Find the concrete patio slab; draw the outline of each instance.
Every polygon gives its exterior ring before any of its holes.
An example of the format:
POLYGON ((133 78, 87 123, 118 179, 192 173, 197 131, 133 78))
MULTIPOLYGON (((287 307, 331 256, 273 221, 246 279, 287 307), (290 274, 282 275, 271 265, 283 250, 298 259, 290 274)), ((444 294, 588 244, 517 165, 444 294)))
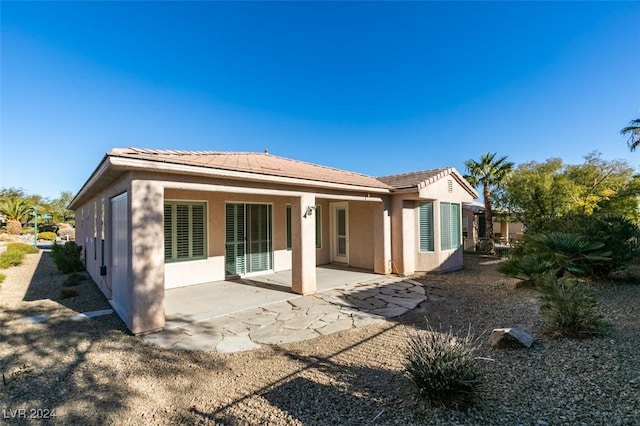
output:
POLYGON ((319 267, 317 273, 326 277, 331 284, 324 283, 325 290, 309 295, 301 296, 285 291, 284 287, 288 282, 286 273, 271 274, 256 279, 229 282, 225 281, 180 289, 167 290, 170 299, 166 309, 169 329, 143 337, 147 341, 172 349, 215 350, 222 352, 236 352, 254 349, 264 345, 274 345, 301 341, 358 327, 362 327, 404 314, 426 299, 423 285, 415 281, 405 281, 399 277, 388 277, 348 270, 328 268, 321 271, 319 267))
MULTIPOLYGON (((283 271, 255 277, 214 282, 165 290, 165 315, 166 323, 165 328, 176 328, 190 323, 240 312, 255 308, 264 307, 278 302, 303 298, 291 291, 291 271, 283 271)), ((362 283, 380 283, 389 278, 380 275, 331 265, 316 267, 317 293, 332 289, 344 287, 362 283)))

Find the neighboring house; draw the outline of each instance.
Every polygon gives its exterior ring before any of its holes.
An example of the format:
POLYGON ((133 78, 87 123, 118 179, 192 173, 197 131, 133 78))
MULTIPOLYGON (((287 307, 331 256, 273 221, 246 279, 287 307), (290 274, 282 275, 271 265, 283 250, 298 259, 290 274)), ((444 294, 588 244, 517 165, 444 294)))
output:
MULTIPOLYGON (((464 250, 475 251, 479 248, 478 244, 481 240, 486 239, 485 209, 484 204, 476 202, 464 203, 462 208, 464 245, 464 250)), ((518 221, 509 221, 494 213, 492 224, 495 239, 497 244, 510 244, 514 241, 523 238, 524 227, 522 223, 518 221)))
POLYGON ((457 171, 451 168, 375 178, 360 174, 260 153, 214 152, 193 152, 128 148, 111 150, 106 155, 70 204, 76 215, 76 241, 82 245, 86 268, 131 331, 136 334, 164 328, 164 305, 165 289, 223 280, 232 277, 291 270, 293 293, 306 294, 316 291, 316 265, 336 263, 381 274, 452 270, 462 267, 461 204, 479 196, 457 171))

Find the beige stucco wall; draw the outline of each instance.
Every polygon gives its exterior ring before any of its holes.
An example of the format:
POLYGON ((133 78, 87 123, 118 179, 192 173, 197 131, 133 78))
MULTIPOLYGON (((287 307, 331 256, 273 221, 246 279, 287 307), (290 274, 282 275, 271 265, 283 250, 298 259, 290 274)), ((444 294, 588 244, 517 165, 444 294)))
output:
POLYGON ((111 198, 129 191, 130 175, 125 175, 110 186, 88 200, 75 211, 76 227, 76 242, 83 247, 83 257, 86 261, 85 266, 87 271, 107 298, 110 298, 113 284, 109 268, 111 264, 111 219, 111 198), (101 204, 104 200, 104 231, 105 235, 104 252, 102 252, 101 235, 101 227, 102 221, 101 204), (100 268, 104 256, 104 263, 107 267, 107 276, 100 277, 100 268), (94 222, 94 210, 97 217, 94 222), (94 234, 97 238, 94 245, 94 234))
MULTIPOLYGON (((392 224, 392 260, 396 271, 405 274, 412 274, 416 272, 441 271, 449 271, 461 268, 463 263, 463 254, 462 239, 458 249, 448 250, 440 250, 440 202, 459 203, 462 211, 462 202, 472 202, 473 196, 450 175, 445 177, 418 191, 412 192, 397 193, 392 196, 391 220, 392 224), (419 241, 419 201, 433 201, 434 250, 429 252, 420 252, 419 241), (449 181, 451 181, 451 192, 449 188, 449 181)), ((462 213, 460 219, 462 225, 462 213)))
POLYGON ((374 228, 374 204, 366 202, 348 202, 349 235, 348 239, 349 245, 349 265, 353 267, 370 270, 374 270, 374 232, 380 232, 382 231, 374 228))
POLYGON ((207 231, 208 235, 207 241, 208 259, 183 262, 165 263, 165 288, 172 288, 225 279, 225 204, 230 203, 264 203, 272 206, 273 271, 282 271, 291 269, 291 251, 286 248, 286 206, 294 201, 293 197, 280 197, 252 194, 237 194, 171 189, 165 189, 165 200, 183 200, 203 202, 207 202, 208 227, 207 231))
POLYGON ((129 329, 134 333, 144 332, 162 328, 164 324, 164 297, 163 250, 162 189, 161 185, 139 180, 134 173, 126 173, 98 192, 76 208, 76 241, 83 246, 83 254, 86 270, 107 298, 111 299, 112 291, 117 285, 122 290, 123 299, 119 301, 119 314, 129 329), (111 241, 112 239, 111 198, 127 192, 129 230, 127 243, 130 256, 126 272, 122 275, 127 277, 125 282, 114 282, 112 271, 111 241), (100 276, 100 266, 106 266, 107 276, 100 276), (101 242, 104 233, 104 254, 101 242))

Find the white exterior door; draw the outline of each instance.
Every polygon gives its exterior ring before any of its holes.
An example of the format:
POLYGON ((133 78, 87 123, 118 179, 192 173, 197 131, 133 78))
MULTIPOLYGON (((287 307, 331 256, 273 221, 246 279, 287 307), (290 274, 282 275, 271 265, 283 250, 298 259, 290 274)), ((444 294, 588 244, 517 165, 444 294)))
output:
POLYGON ((331 253, 333 262, 344 263, 348 264, 348 207, 346 203, 337 203, 332 205, 332 246, 331 253))
POLYGON ((128 317, 128 312, 129 264, 128 234, 129 229, 128 222, 128 201, 127 192, 111 199, 112 211, 112 238, 111 245, 112 249, 111 256, 112 261, 111 266, 111 278, 112 288, 111 303, 114 308, 123 319, 128 317))

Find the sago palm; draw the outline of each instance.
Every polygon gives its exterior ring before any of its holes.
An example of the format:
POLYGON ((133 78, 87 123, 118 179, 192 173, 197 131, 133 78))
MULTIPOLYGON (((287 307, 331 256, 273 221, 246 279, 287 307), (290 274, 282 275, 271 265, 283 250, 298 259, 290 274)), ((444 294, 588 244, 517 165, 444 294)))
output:
POLYGON ((484 200, 485 210, 485 221, 487 236, 487 242, 486 251, 490 254, 495 254, 495 249, 493 227, 492 190, 501 185, 507 176, 513 169, 514 163, 508 162, 506 156, 496 158, 497 153, 487 153, 480 156, 479 161, 469 160, 464 163, 466 168, 467 174, 465 178, 468 182, 477 187, 481 185, 484 200))
POLYGON ((566 271, 576 275, 584 274, 592 264, 611 261, 611 252, 603 250, 605 244, 601 242, 591 242, 583 236, 571 233, 557 232, 551 232, 530 237, 530 242, 535 253, 550 265, 550 270, 555 272, 556 277, 563 277, 566 271))
POLYGON ((7 224, 8 229, 13 229, 15 233, 20 233, 22 227, 22 223, 26 222, 32 209, 31 204, 25 198, 14 196, 10 196, 0 199, 0 211, 6 218, 8 223, 7 224))

